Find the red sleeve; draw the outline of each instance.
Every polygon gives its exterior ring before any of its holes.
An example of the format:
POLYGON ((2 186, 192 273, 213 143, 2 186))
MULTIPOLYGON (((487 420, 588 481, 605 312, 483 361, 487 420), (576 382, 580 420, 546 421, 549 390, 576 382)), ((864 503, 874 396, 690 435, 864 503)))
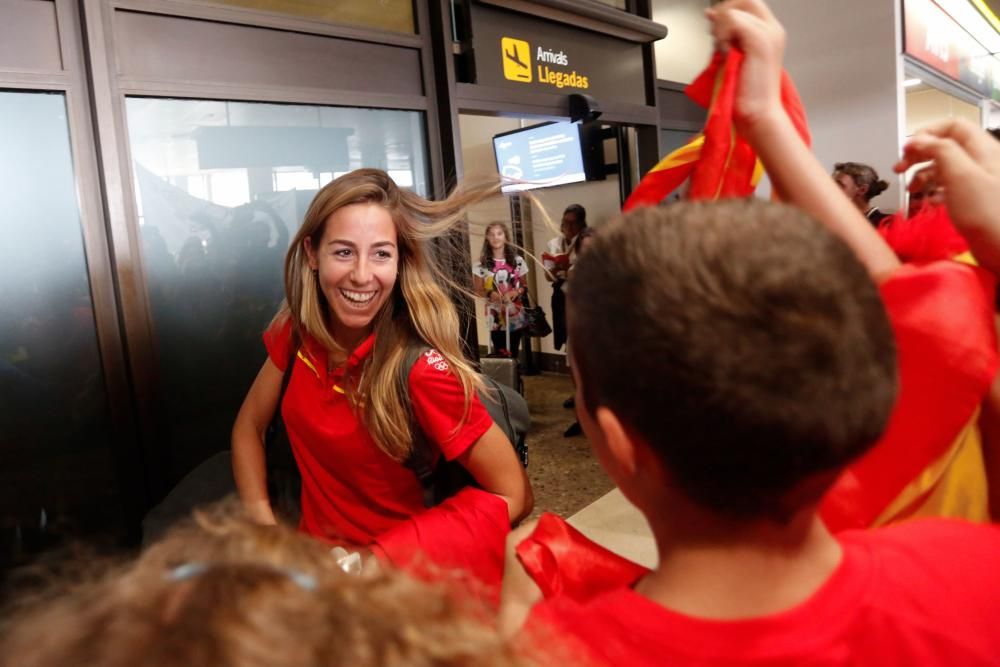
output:
POLYGON ((452 373, 446 360, 436 351, 432 349, 423 354, 414 364, 409 377, 410 398, 415 418, 428 438, 439 447, 446 459, 454 460, 483 435, 494 422, 477 396, 471 397, 467 415, 465 409, 465 397, 461 383, 452 373))
POLYGON ((849 467, 840 476, 821 504, 820 513, 831 530, 869 527, 904 488, 924 470, 946 452, 975 413, 993 381, 998 363, 993 311, 994 279, 986 271, 949 260, 920 266, 904 265, 879 287, 894 333, 898 355, 899 394, 885 432, 875 446, 849 467))
POLYGON ((433 568, 456 569, 468 573, 498 592, 503 570, 506 537, 510 530, 507 503, 497 496, 473 487, 467 487, 437 506, 407 519, 378 537, 372 546, 376 555, 418 576, 433 577, 433 568))
POLYGON ((551 513, 544 513, 540 518, 532 534, 516 546, 517 556, 528 574, 539 586, 545 598, 566 597, 577 602, 584 602, 609 589, 631 586, 649 570, 593 542, 561 518, 551 513))
POLYGON ((263 337, 264 344, 269 358, 272 362, 280 371, 284 372, 286 366, 290 356, 291 320, 287 319, 282 322, 274 323, 264 332, 263 337))

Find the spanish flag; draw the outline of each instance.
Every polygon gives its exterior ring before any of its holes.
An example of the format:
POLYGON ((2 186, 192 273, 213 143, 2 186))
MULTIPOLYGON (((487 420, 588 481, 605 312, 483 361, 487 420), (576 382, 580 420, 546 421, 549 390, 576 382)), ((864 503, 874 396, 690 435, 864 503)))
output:
MULTIPOLYGON (((684 91, 694 101, 709 110, 704 130, 687 144, 666 156, 644 176, 624 204, 623 211, 645 205, 656 205, 690 178, 691 182, 687 197, 693 200, 746 197, 752 194, 763 173, 763 168, 749 144, 735 132, 733 117, 737 83, 744 54, 732 48, 727 54, 716 53, 708 66, 684 91)), ((787 72, 782 74, 782 100, 786 111, 806 143, 811 143, 803 105, 787 72)))
POLYGON ((878 526, 920 516, 954 517, 977 521, 988 520, 987 489, 980 434, 977 425, 980 404, 986 396, 999 365, 993 315, 994 279, 986 270, 960 262, 947 260, 921 264, 905 264, 879 287, 895 335, 899 370, 899 395, 886 430, 877 444, 842 473, 821 504, 820 514, 831 531, 878 526))
POLYGON ((951 517, 977 521, 988 521, 988 492, 978 415, 998 366, 994 321, 995 277, 978 267, 965 239, 957 232, 944 206, 926 205, 908 219, 897 213, 881 225, 878 231, 905 265, 879 287, 896 337, 901 389, 889 426, 878 444, 842 474, 821 505, 821 514, 831 530, 884 525, 919 516, 951 517))

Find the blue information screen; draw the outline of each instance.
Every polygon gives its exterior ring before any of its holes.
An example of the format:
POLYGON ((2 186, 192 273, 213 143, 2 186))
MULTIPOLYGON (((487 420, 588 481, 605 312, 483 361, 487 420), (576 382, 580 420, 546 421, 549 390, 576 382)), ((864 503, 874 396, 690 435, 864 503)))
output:
POLYGON ((581 150, 579 126, 569 122, 555 122, 493 137, 498 172, 504 178, 503 193, 585 181, 586 177, 581 150))

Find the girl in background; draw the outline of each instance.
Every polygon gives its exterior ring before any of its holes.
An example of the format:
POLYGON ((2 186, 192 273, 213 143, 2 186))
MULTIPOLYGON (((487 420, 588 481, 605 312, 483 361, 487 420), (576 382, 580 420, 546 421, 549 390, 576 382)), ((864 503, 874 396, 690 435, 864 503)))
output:
POLYGON ((521 255, 516 254, 505 225, 495 221, 487 226, 479 263, 473 267, 473 280, 476 293, 487 298, 486 313, 494 352, 517 359, 521 340, 528 323, 523 310, 527 303, 527 291, 524 278, 529 271, 528 266, 521 255), (507 342, 509 329, 509 348, 507 342))

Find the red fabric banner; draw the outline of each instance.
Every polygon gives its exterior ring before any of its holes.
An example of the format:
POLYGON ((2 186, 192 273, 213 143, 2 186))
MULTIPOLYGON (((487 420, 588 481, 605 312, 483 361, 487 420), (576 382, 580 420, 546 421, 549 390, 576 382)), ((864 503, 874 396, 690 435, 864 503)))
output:
MULTIPOLYGON (((667 156, 644 176, 624 204, 623 211, 644 205, 656 205, 690 177, 692 183, 686 198, 700 200, 751 196, 756 186, 760 171, 756 155, 747 142, 736 133, 733 121, 739 73, 744 54, 734 49, 725 54, 717 52, 708 66, 685 90, 689 98, 709 110, 703 133, 681 148, 667 156)), ((807 145, 811 142, 803 105, 791 78, 783 71, 781 91, 783 107, 807 145)))
POLYGON ((578 602, 584 602, 602 591, 630 585, 647 573, 648 569, 612 552, 590 540, 559 517, 550 513, 543 513, 532 534, 515 547, 517 555, 527 572, 540 588, 544 598, 563 596, 578 602))

